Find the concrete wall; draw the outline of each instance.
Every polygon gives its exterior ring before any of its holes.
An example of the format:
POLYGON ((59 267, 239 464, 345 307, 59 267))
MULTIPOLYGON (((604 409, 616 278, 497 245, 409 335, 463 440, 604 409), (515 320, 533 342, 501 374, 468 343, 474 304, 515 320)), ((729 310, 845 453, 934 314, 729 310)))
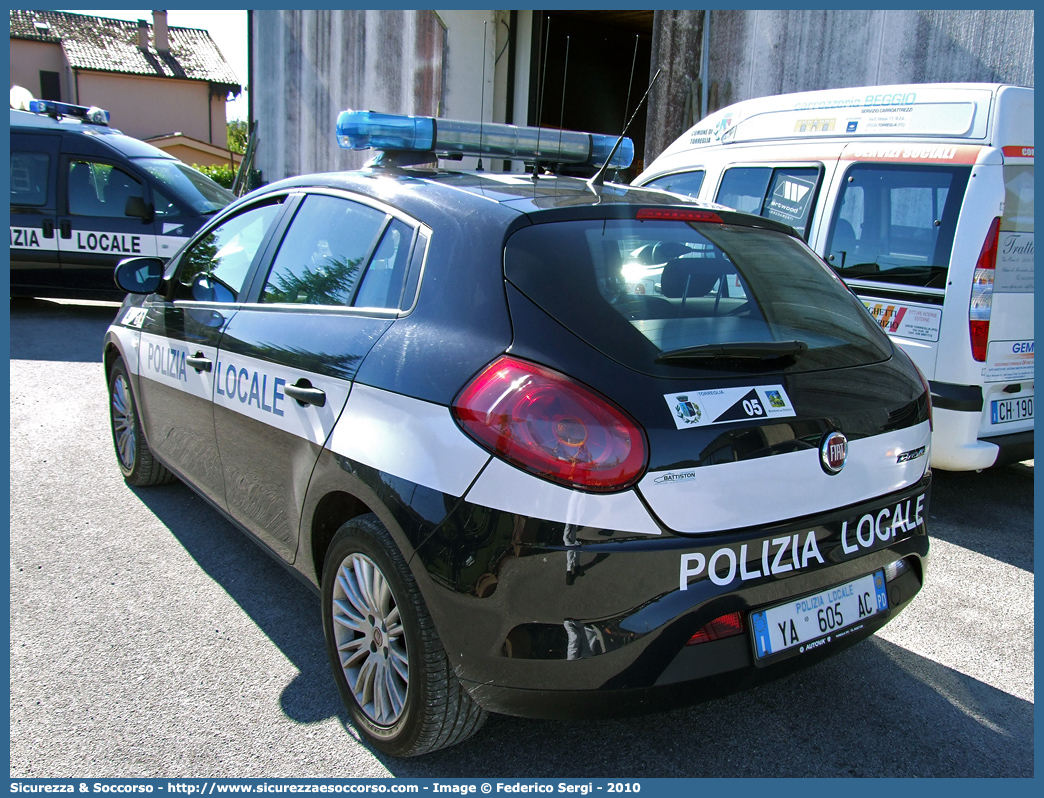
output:
POLYGON ((359 168, 373 153, 342 150, 336 143, 335 127, 338 114, 344 109, 371 110, 392 113, 432 115, 455 106, 469 108, 468 97, 445 91, 444 51, 464 49, 464 43, 448 39, 441 17, 430 11, 375 11, 371 10, 273 11, 261 10, 252 13, 252 76, 250 80, 259 139, 256 164, 268 182, 303 173, 359 168))
POLYGON ((453 119, 493 121, 495 71, 494 64, 497 25, 494 12, 483 10, 461 11, 438 11, 439 15, 445 22, 447 30, 445 102, 442 116, 453 119))
POLYGON ((649 94, 646 120, 645 159, 646 163, 667 147, 679 135, 701 119, 701 77, 703 70, 703 52, 707 12, 703 10, 656 10, 654 16, 650 80, 659 68, 660 73, 649 94))
POLYGON ((951 11, 882 10, 876 11, 715 11, 710 15, 710 85, 717 84, 717 105, 712 88, 710 110, 748 98, 806 90, 894 83, 955 82, 966 81, 1001 82, 1032 86, 1034 78, 1034 47, 1033 10, 951 11))
MULTIPOLYGON (((853 86, 910 83, 975 81, 1034 86, 1034 12, 1030 10, 765 10, 759 11, 709 11, 709 40, 707 69, 698 73, 708 113, 740 100, 782 93, 853 86)), ((678 114, 651 107, 648 139, 656 144, 645 153, 650 159, 685 130, 678 114)), ((685 56, 667 50, 680 36, 660 36, 661 50, 654 49, 653 66, 685 56)), ((662 16, 665 24, 691 28, 699 11, 681 11, 662 16)), ((659 92, 666 101, 677 104, 680 87, 659 92)), ((691 51, 689 71, 696 69, 700 55, 691 51)))

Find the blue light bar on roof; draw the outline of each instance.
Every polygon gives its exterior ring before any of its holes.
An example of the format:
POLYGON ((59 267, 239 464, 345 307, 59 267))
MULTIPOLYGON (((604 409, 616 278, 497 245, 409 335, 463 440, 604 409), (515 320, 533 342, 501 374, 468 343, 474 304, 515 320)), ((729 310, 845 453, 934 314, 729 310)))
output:
MULTIPOLYGON (((598 134, 492 123, 467 122, 438 118, 384 114, 378 112, 345 110, 339 115, 336 128, 338 143, 342 148, 355 150, 374 149, 431 152, 443 155, 453 154, 556 163, 569 163, 602 166, 616 142, 616 137, 598 134)), ((624 138, 609 165, 615 168, 627 168, 633 160, 634 146, 630 138, 624 138)))
POLYGON ((89 107, 48 100, 34 100, 29 103, 30 112, 41 113, 57 118, 63 116, 68 116, 80 119, 95 124, 108 125, 110 117, 109 111, 93 106, 89 107))

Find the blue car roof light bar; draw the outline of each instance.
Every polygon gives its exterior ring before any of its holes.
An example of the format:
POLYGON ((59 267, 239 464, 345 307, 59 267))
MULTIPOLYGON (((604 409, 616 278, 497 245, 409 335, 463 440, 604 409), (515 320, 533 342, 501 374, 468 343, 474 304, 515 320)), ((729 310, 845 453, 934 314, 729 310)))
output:
POLYGON ((48 100, 32 100, 29 105, 30 112, 46 114, 57 119, 66 116, 77 118, 89 123, 100 125, 108 125, 110 118, 109 111, 93 106, 89 107, 48 100))
MULTIPOLYGON (((599 134, 492 123, 468 122, 438 118, 387 114, 370 111, 345 110, 339 115, 336 128, 338 143, 342 148, 355 150, 374 149, 390 151, 430 152, 442 155, 472 156, 601 166, 609 156, 618 137, 599 134)), ((625 137, 609 166, 620 169, 629 167, 634 157, 633 141, 625 137)))

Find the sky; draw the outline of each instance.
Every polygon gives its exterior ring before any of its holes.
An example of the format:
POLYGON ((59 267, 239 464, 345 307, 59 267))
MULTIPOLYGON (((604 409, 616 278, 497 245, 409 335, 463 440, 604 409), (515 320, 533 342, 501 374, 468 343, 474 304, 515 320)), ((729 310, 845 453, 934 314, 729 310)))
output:
MULTIPOLYGON (((247 116, 247 15, 246 10, 220 10, 200 11, 168 9, 168 26, 206 29, 237 77, 244 90, 236 100, 226 105, 227 120, 239 119, 245 120, 247 116)), ((104 10, 58 9, 74 13, 134 21, 145 18, 151 26, 153 18, 151 10, 104 10)))

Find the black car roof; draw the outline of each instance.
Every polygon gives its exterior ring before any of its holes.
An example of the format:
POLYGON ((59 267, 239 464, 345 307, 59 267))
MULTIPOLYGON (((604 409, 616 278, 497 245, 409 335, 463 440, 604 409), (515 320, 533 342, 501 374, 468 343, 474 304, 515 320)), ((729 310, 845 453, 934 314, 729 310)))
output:
POLYGON ((635 207, 680 206, 711 211, 729 223, 761 227, 794 234, 793 229, 774 220, 732 210, 722 206, 657 189, 610 183, 595 187, 582 178, 548 175, 535 179, 529 174, 425 169, 372 167, 364 170, 315 174, 285 179, 262 189, 263 193, 299 188, 329 188, 357 192, 389 203, 407 213, 423 218, 423 209, 435 205, 444 208, 470 208, 477 211, 485 204, 494 203, 519 215, 582 216, 612 217, 631 216, 635 207))
POLYGON ((125 135, 118 130, 107 126, 84 123, 69 116, 60 121, 44 114, 11 109, 10 120, 11 130, 31 134, 61 134, 75 137, 87 136, 130 158, 146 157, 173 160, 173 156, 166 152, 138 139, 125 135))

